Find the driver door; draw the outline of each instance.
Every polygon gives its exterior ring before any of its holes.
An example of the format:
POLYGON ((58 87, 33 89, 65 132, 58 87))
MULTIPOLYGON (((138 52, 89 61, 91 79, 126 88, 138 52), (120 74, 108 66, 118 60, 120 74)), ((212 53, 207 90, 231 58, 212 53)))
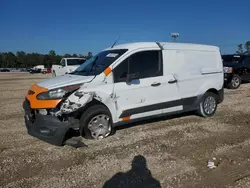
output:
POLYGON ((173 75, 164 75, 163 73, 162 50, 148 50, 134 53, 114 68, 113 72, 114 76, 114 91, 116 99, 117 105, 117 117, 118 121, 121 121, 162 114, 164 110, 164 112, 170 112, 180 110, 178 106, 171 106, 171 101, 175 101, 180 99, 178 88, 173 75), (130 79, 128 81, 128 75, 130 75, 130 79))
POLYGON ((60 66, 58 67, 58 71, 57 75, 60 76, 65 74, 67 70, 65 69, 67 68, 66 64, 66 60, 64 59, 62 59, 60 63, 60 66))

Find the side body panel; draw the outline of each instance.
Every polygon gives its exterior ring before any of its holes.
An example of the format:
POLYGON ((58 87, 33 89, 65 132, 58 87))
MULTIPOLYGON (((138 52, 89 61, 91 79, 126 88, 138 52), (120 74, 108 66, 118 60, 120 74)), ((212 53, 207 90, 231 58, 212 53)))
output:
POLYGON ((96 100, 104 104, 109 110, 112 115, 113 123, 117 122, 116 115, 117 117, 117 108, 116 99, 114 96, 113 91, 114 87, 113 80, 112 72, 110 72, 107 76, 103 73, 95 77, 92 81, 88 83, 84 83, 81 87, 77 92, 82 92, 84 96, 80 97, 79 97, 75 95, 76 91, 68 97, 65 104, 68 103, 74 103, 74 105, 78 108, 84 107, 85 105, 93 100, 96 100))
MULTIPOLYGON (((116 99, 117 107, 117 121, 123 121, 133 119, 140 118, 153 115, 159 115, 163 113, 163 110, 168 111, 173 111, 182 110, 182 105, 174 105, 169 102, 176 101, 180 99, 176 83, 169 83, 169 81, 172 81, 176 78, 171 74, 166 74, 163 71, 163 75, 154 77, 142 78, 136 79, 131 82, 125 82, 127 81, 119 82, 114 84, 114 95, 116 99)), ((158 48, 148 48, 146 49, 142 49, 134 50, 127 54, 124 58, 117 62, 113 68, 115 72, 117 66, 130 56, 139 52, 161 50, 158 48)), ((143 63, 142 61, 141 70, 144 70, 143 63)), ((163 58, 163 62, 166 61, 163 58)), ((164 62, 163 67, 165 66, 164 62)))
POLYGON ((215 51, 208 51, 190 50, 186 50, 178 49, 176 50, 165 50, 163 55, 167 58, 170 57, 175 62, 174 64, 168 63, 167 69, 165 69, 166 72, 174 74, 177 80, 177 85, 182 99, 203 95, 206 91, 210 89, 214 89, 218 90, 222 89, 224 80, 223 75, 223 68, 219 52, 215 51))

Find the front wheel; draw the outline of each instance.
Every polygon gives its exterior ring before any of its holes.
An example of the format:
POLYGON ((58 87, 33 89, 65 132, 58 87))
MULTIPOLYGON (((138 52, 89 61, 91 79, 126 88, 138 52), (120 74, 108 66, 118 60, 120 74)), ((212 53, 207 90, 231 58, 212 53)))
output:
POLYGON ((80 119, 80 129, 81 133, 85 138, 92 139, 102 139, 107 137, 113 132, 112 121, 111 115, 109 111, 105 106, 101 105, 96 105, 87 109, 82 115, 80 119))
POLYGON ((238 89, 240 87, 241 83, 241 77, 238 75, 233 75, 233 76, 229 84, 228 83, 228 88, 231 89, 238 89))
POLYGON ((217 107, 217 95, 213 93, 209 92, 206 92, 202 98, 199 104, 198 114, 204 117, 210 117, 214 115, 216 111, 217 107))

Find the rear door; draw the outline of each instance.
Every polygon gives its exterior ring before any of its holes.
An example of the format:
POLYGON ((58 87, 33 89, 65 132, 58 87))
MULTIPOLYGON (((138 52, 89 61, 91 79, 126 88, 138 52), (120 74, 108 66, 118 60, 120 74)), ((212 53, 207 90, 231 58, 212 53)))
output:
POLYGON ((132 53, 128 58, 123 61, 117 66, 113 69, 114 79, 114 91, 116 99, 117 119, 124 120, 134 119, 149 116, 161 114, 164 112, 170 112, 180 110, 180 107, 170 102, 180 99, 177 86, 172 75, 163 75, 162 50, 149 50, 132 53), (137 77, 131 81, 126 80, 128 74, 137 77))

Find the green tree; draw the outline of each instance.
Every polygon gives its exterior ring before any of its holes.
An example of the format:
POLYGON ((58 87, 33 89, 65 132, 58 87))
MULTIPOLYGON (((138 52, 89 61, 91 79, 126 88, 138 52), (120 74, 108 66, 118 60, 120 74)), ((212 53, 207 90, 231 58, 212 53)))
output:
POLYGON ((66 53, 63 57, 67 58, 68 57, 72 57, 70 54, 66 53))
POLYGON ((0 68, 4 67, 3 66, 3 62, 4 64, 2 57, 3 59, 3 55, 4 54, 0 53, 0 68))
POLYGON ((16 66, 16 58, 15 54, 11 53, 13 52, 8 52, 6 55, 6 67, 11 68, 17 67, 16 66))
POLYGON ((50 50, 48 56, 46 56, 46 60, 44 65, 46 68, 50 68, 52 65, 53 64, 57 64, 57 62, 58 56, 57 56, 55 51, 54 50, 50 50))
POLYGON ((80 55, 74 54, 72 55, 68 53, 62 56, 63 55, 56 55, 56 53, 54 50, 50 50, 48 54, 32 53, 26 53, 23 51, 17 51, 15 54, 11 52, 0 52, 0 67, 3 68, 21 68, 19 67, 29 68, 33 67, 37 65, 43 65, 46 67, 51 67, 52 64, 58 64, 60 61, 62 57, 88 57, 88 58, 92 57, 92 53, 90 52, 89 51, 88 55, 78 54, 80 55))
POLYGON ((17 64, 17 68, 22 67, 26 67, 27 65, 26 57, 26 53, 23 51, 18 51, 16 52, 17 64))
POLYGON ((49 52, 49 56, 56 56, 56 54, 54 50, 50 50, 49 52))
POLYGON ((247 41, 245 44, 245 50, 246 48, 245 54, 250 54, 250 41, 247 41))
POLYGON ((243 48, 243 44, 239 44, 238 46, 238 50, 235 52, 238 54, 243 54, 244 52, 243 48))

